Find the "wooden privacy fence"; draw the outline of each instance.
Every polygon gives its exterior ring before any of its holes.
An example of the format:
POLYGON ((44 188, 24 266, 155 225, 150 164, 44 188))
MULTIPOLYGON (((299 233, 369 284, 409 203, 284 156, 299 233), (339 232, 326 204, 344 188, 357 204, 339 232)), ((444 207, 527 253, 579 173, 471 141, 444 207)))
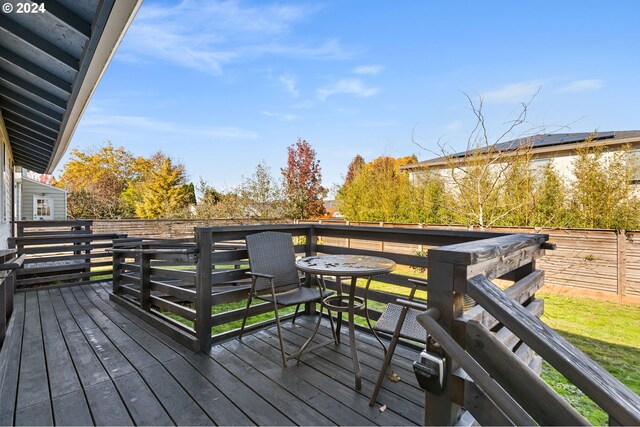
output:
MULTIPOLYGON (((627 231, 580 229, 544 229, 543 233, 548 234, 551 241, 557 244, 557 250, 550 252, 537 263, 546 273, 546 290, 573 295, 591 296, 623 301, 640 303, 640 231, 627 231)), ((145 238, 178 238, 193 237, 194 227, 281 223, 277 220, 234 219, 180 220, 147 220, 133 219, 117 220, 95 219, 93 223, 93 233, 118 233, 145 238)), ((377 246, 377 250, 414 254, 429 249, 424 245, 393 244, 388 242, 368 243, 357 242, 346 238, 329 240, 333 244, 341 246, 356 245, 365 249, 377 246)), ((468 227, 439 225, 371 222, 349 222, 330 220, 323 220, 323 224, 347 224, 358 226, 396 228, 459 230, 468 231, 468 227)), ((541 229, 512 227, 497 227, 489 230, 498 233, 538 233, 541 229)), ((301 223, 318 224, 318 221, 306 221, 301 223)))
MULTIPOLYGON (((557 250, 548 253, 538 261, 538 266, 545 271, 547 290, 572 295, 580 295, 640 303, 640 231, 581 229, 544 229, 543 233, 548 235, 551 242, 557 244, 557 250)), ((437 228, 451 230, 467 230, 467 227, 418 224, 394 223, 347 222, 343 224, 358 226, 371 226, 395 228, 399 227, 406 228, 429 229, 437 228)), ((540 229, 516 227, 493 227, 490 231, 498 233, 539 233, 540 229)), ((429 249, 418 245, 394 247, 393 251, 402 251, 408 253, 420 252, 429 249)), ((363 243, 345 239, 332 241, 336 245, 364 247, 363 243)), ((342 223, 344 222, 322 221, 320 223, 342 223)), ((308 221, 304 223, 318 223, 318 221, 308 221)))
POLYGON ((2 250, 0 253, 0 347, 1 347, 7 332, 8 324, 10 318, 13 310, 13 300, 15 289, 15 282, 16 270, 21 267, 25 257, 24 255, 18 255, 15 250, 2 250))
POLYGON ((536 375, 540 368, 540 355, 609 414, 609 425, 640 425, 640 398, 610 374, 541 321, 542 301, 535 298, 535 292, 542 286, 544 272, 536 268, 536 260, 543 256, 546 236, 518 234, 429 250, 429 309, 417 317, 432 338, 428 344, 428 352, 447 358, 445 385, 443 393, 426 392, 425 425, 471 425, 476 421, 483 425, 589 425, 581 415, 536 375), (491 281, 508 273, 516 282, 504 291, 491 281), (468 295, 479 304, 464 313, 462 302, 464 295, 468 295), (468 411, 460 417, 462 406, 468 411))
POLYGON ((112 247, 113 239, 126 237, 126 235, 115 233, 93 233, 91 220, 79 220, 75 221, 16 221, 16 237, 9 238, 9 246, 15 249, 20 257, 24 254, 24 264, 16 273, 16 290, 32 287, 60 287, 93 283, 98 276, 110 276, 112 263, 111 254, 108 250, 112 247))

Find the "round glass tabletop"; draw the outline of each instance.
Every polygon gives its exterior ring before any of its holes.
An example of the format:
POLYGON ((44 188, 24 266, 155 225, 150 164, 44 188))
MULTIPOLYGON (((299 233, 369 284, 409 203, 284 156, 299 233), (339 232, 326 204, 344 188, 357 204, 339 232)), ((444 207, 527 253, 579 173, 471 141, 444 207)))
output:
POLYGON ((306 257, 296 261, 296 266, 301 270, 310 273, 322 275, 339 276, 369 276, 387 273, 395 269, 396 265, 394 261, 385 258, 373 256, 353 255, 320 255, 314 256, 306 257))

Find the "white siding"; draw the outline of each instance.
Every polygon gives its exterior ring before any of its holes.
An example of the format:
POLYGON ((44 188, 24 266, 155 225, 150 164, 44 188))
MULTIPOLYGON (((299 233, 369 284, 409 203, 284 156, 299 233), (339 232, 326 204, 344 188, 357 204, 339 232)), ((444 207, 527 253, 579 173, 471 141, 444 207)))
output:
POLYGON ((51 197, 54 202, 54 207, 53 211, 54 219, 66 219, 65 193, 61 190, 52 187, 47 185, 36 182, 23 178, 21 186, 22 188, 22 207, 21 218, 18 220, 33 220, 34 208, 34 196, 42 196, 51 197))
MULTIPOLYGON (((572 183, 575 179, 573 172, 573 164, 577 156, 575 150, 567 151, 558 152, 534 153, 531 162, 531 169, 535 172, 541 172, 548 163, 552 164, 559 175, 564 179, 566 183, 572 183)), ((446 164, 433 166, 431 170, 439 174, 444 180, 446 184, 452 185, 451 171, 446 164)), ((606 160, 622 148, 618 144, 617 146, 605 147, 602 158, 606 160)), ((413 182, 417 182, 426 172, 423 170, 415 170, 410 172, 410 178, 413 182)), ((632 146, 632 152, 640 156, 640 143, 637 143, 632 146)), ((493 167, 497 168, 501 165, 497 164, 493 167)), ((462 173, 457 170, 456 173, 462 173)))
POLYGON ((7 238, 11 237, 12 232, 11 227, 11 217, 13 201, 12 176, 12 157, 10 151, 8 142, 6 138, 6 129, 4 129, 4 122, 0 119, 0 146, 0 236, 0 249, 6 249, 8 246, 7 238))

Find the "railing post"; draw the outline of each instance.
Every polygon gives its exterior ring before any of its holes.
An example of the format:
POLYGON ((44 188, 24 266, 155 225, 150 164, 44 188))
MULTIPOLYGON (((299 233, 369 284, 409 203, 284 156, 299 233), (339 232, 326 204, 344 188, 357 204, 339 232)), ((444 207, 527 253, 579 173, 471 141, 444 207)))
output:
MULTIPOLYGON (((318 237, 312 224, 309 224, 306 235, 305 254, 307 256, 312 256, 317 255, 317 247, 318 237)), ((316 303, 305 303, 305 308, 304 310, 305 314, 315 314, 316 310, 316 303)), ((311 275, 307 274, 304 282, 308 285, 310 285, 311 279, 311 275)))
POLYGON ((146 249, 150 249, 148 244, 142 244, 139 264, 140 268, 140 301, 139 301, 141 309, 145 311, 150 311, 151 307, 151 293, 150 260, 150 254, 142 252, 146 249))
POLYGON ((8 275, 5 282, 6 283, 5 294, 6 298, 5 303, 7 307, 6 312, 7 317, 11 316, 13 309, 14 303, 13 303, 15 292, 16 280, 17 270, 12 270, 8 275))
POLYGON ((8 316, 7 285, 7 276, 3 277, 5 278, 0 277, 0 347, 1 347, 5 337, 8 316))
POLYGON ((617 274, 617 296, 625 296, 626 294, 627 277, 626 276, 626 234, 625 230, 619 230, 616 232, 617 254, 616 260, 617 274))
MULTIPOLYGON (((443 329, 459 343, 464 343, 465 330, 459 330, 458 324, 454 329, 454 319, 463 314, 463 300, 467 279, 467 265, 460 265, 440 260, 437 254, 437 249, 429 249, 428 254, 428 276, 429 284, 428 295, 429 307, 438 309, 441 314, 438 322, 443 329)), ((457 421, 464 395, 464 384, 451 374, 458 368, 457 362, 430 343, 429 351, 436 352, 447 357, 447 368, 445 374, 445 389, 440 395, 425 393, 425 425, 453 425, 457 421)))
POLYGON ((121 252, 117 252, 117 242, 114 241, 112 244, 113 245, 112 260, 112 293, 117 294, 120 292, 120 287, 122 279, 122 262, 123 258, 121 252))
POLYGON ((197 261, 196 288, 196 300, 195 304, 196 316, 194 327, 199 344, 200 351, 208 352, 211 344, 211 322, 212 262, 211 256, 212 248, 212 232, 206 229, 202 230, 197 228, 195 238, 199 253, 197 261))

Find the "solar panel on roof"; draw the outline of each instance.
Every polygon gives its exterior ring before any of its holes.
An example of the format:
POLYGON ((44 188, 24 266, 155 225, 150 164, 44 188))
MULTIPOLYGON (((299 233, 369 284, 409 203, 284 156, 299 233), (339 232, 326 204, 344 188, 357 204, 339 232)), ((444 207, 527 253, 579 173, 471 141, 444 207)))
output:
MULTIPOLYGON (((536 135, 529 137, 521 138, 497 144, 493 148, 498 151, 505 151, 514 150, 519 147, 530 143, 533 148, 585 141, 592 133, 583 132, 585 133, 545 134, 547 135, 536 135)), ((615 137, 615 132, 610 131, 608 132, 597 132, 593 137, 594 140, 601 140, 615 137)), ((463 157, 468 153, 464 152, 460 152, 453 155, 453 157, 463 157)), ((485 147, 479 150, 485 152, 485 147)))

